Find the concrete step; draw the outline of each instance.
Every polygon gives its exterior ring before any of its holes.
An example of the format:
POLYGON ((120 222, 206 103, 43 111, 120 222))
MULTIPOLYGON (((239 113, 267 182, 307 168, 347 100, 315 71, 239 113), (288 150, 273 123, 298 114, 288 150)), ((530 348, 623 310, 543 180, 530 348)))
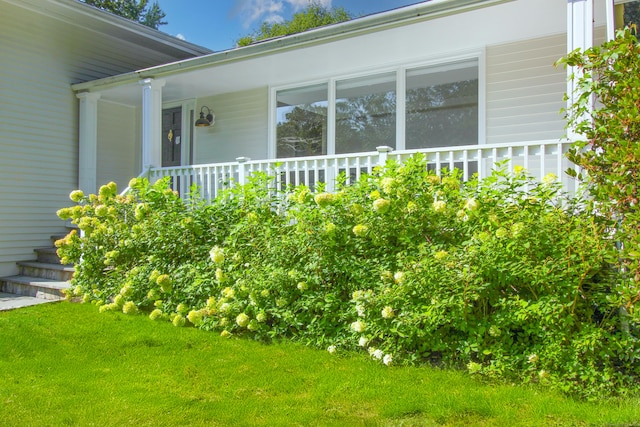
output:
POLYGON ((4 293, 0 292, 0 311, 12 310, 15 309, 39 304, 56 302, 60 300, 49 300, 32 297, 13 294, 4 293))
POLYGON ((38 278, 21 275, 0 278, 0 292, 49 300, 60 300, 65 298, 63 290, 69 288, 69 282, 42 278, 38 278))
POLYGON ((54 247, 44 247, 42 248, 37 248, 33 250, 37 255, 37 261, 42 263, 61 264, 60 259, 57 254, 57 249, 54 247))
POLYGON ((28 276, 36 278, 42 278, 60 281, 68 281, 72 278, 74 271, 73 265, 63 265, 59 263, 46 263, 35 261, 25 261, 23 262, 18 262, 19 274, 24 276, 28 276))

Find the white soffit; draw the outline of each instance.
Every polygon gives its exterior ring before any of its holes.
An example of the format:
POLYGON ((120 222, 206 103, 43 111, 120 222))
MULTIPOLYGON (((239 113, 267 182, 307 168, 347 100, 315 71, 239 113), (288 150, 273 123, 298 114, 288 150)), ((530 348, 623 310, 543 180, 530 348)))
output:
POLYGON ((135 72, 72 86, 75 91, 100 91, 103 98, 138 106, 141 97, 137 82, 144 78, 163 78, 167 83, 163 89, 163 100, 167 102, 184 99, 203 97, 260 87, 308 83, 325 78, 400 66, 411 61, 418 62, 427 58, 443 58, 473 49, 479 51, 489 44, 566 31, 566 3, 556 0, 434 0, 291 36, 135 72), (532 18, 526 21, 519 18, 526 15, 532 18), (456 19, 455 25, 448 19, 456 19))

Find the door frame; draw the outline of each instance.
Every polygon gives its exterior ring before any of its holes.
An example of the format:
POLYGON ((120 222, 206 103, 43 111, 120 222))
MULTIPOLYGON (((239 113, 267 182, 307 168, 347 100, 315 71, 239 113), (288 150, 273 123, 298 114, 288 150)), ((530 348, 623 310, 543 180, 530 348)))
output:
POLYGON ((194 99, 193 99, 174 102, 163 103, 162 108, 163 110, 171 108, 182 107, 181 130, 181 166, 190 165, 193 163, 193 120, 196 102, 194 99))

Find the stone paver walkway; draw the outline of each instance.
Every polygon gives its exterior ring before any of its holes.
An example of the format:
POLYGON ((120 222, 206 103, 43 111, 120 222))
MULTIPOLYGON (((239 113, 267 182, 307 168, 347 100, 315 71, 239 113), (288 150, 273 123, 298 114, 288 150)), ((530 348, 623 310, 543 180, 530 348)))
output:
POLYGON ((54 300, 49 300, 27 296, 5 293, 0 293, 0 311, 10 310, 39 304, 54 302, 54 300))

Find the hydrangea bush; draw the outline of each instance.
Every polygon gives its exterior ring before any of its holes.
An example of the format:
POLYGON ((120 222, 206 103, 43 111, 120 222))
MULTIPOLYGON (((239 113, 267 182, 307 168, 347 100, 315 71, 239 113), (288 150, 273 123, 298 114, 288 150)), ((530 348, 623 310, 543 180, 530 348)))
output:
POLYGON ((566 197, 552 174, 538 184, 521 168, 497 171, 484 181, 462 183, 458 171, 444 171, 440 177, 428 170, 424 157, 417 155, 402 164, 391 162, 350 186, 338 185, 336 193, 325 192, 321 185, 313 192, 304 185, 275 192, 268 176, 256 175, 245 185, 232 188, 207 205, 193 197, 186 203, 162 181, 152 184, 143 179, 133 179, 128 195, 118 195, 113 183, 101 188, 98 195, 71 194, 77 205, 60 211, 59 216, 78 224, 83 236, 73 232, 58 243, 60 257, 76 264, 72 293, 108 311, 146 312, 151 319, 170 321, 177 326, 191 325, 229 337, 242 336, 264 341, 288 337, 335 353, 358 350, 387 365, 428 363, 465 369, 477 376, 546 384, 574 394, 589 397, 632 389, 640 371, 637 324, 621 328, 617 300, 611 291, 618 271, 609 267, 615 259, 615 247, 606 228, 594 219, 590 202, 566 197))

